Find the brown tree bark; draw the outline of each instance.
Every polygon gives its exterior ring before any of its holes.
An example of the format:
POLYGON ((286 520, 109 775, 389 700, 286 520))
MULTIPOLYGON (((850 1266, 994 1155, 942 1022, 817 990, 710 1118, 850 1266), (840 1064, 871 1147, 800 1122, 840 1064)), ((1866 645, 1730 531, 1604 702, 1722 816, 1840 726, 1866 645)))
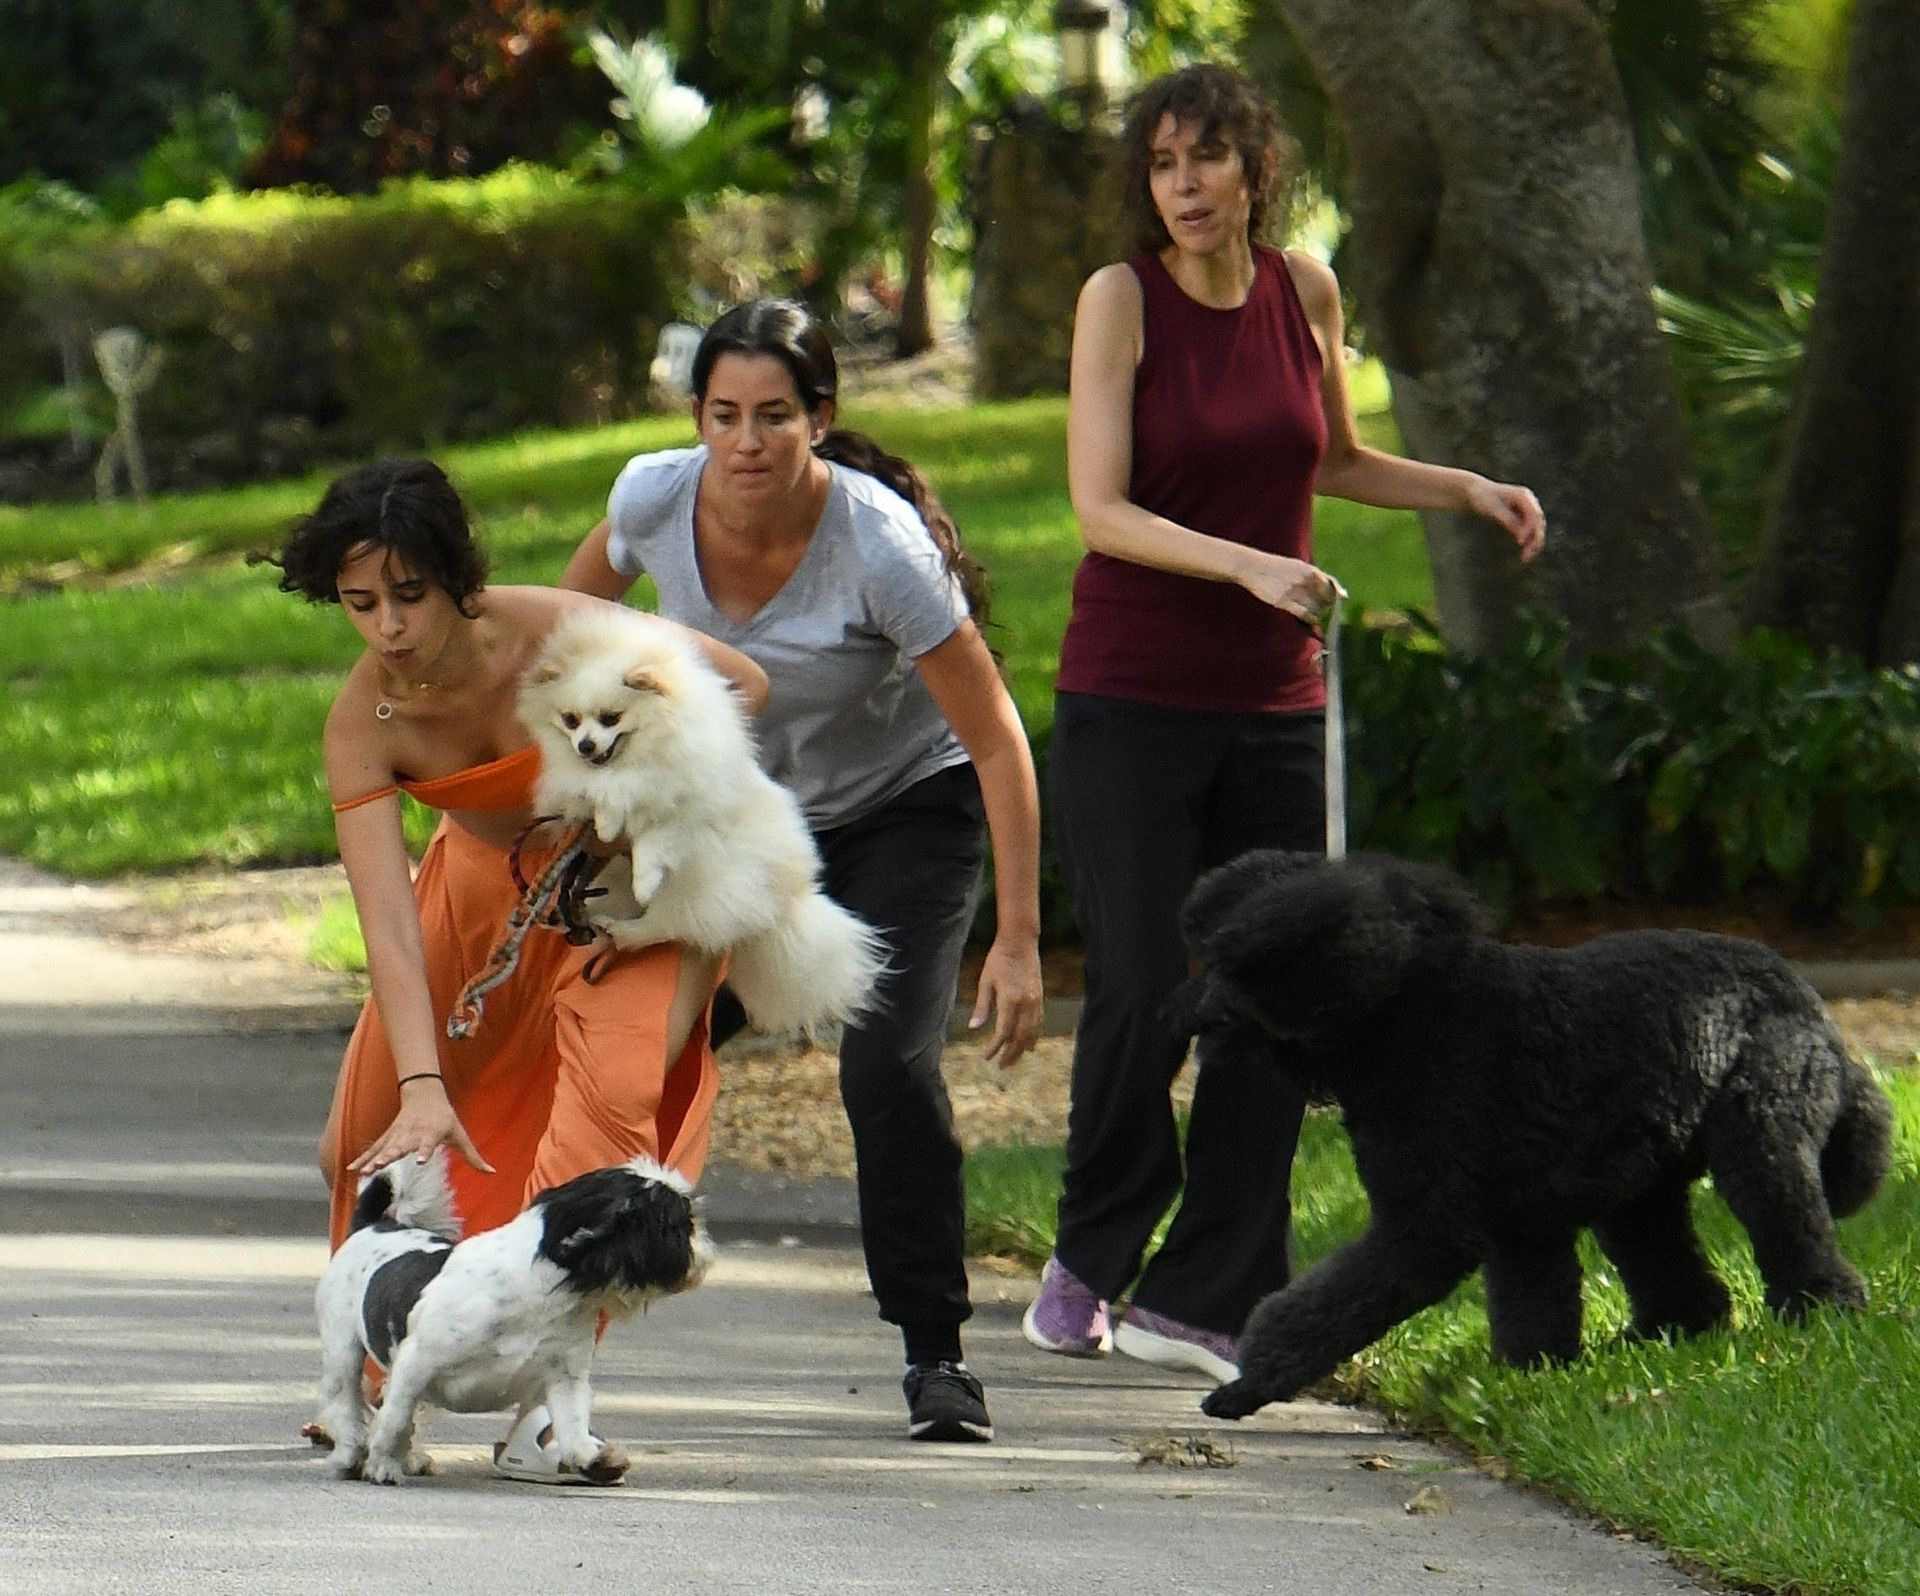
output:
POLYGON ((1819 648, 1840 647, 1878 664, 1920 660, 1920 12, 1911 0, 1858 0, 1851 40, 1841 147, 1829 208, 1816 303, 1807 334, 1779 484, 1748 595, 1749 619, 1789 632, 1819 648))
POLYGON ((1452 512, 1425 517, 1441 622, 1451 642, 1475 650, 1496 641, 1521 603, 1566 617, 1583 649, 1621 650, 1659 623, 1678 622, 1714 646, 1732 639, 1718 544, 1697 491, 1665 353, 1654 321, 1627 112, 1602 31, 1582 0, 1272 0, 1296 34, 1339 113, 1352 163, 1353 234, 1344 264, 1370 341, 1391 373, 1394 411, 1410 455, 1531 485, 1550 521, 1547 551, 1527 569, 1490 523, 1452 512))
POLYGON ((903 249, 903 291, 894 353, 903 358, 923 352, 933 344, 930 284, 936 205, 933 175, 933 127, 945 55, 936 45, 936 31, 929 17, 928 35, 908 67, 904 110, 908 132, 902 203, 903 249))

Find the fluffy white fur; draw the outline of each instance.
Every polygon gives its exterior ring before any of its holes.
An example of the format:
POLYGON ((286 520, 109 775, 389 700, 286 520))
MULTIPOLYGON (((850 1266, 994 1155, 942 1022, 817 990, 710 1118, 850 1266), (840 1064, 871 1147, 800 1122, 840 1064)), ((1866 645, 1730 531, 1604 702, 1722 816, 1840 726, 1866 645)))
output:
POLYGON ((647 1158, 586 1175, 546 1192, 508 1225, 460 1241, 448 1191, 443 1153, 424 1163, 408 1158, 389 1166, 364 1183, 352 1233, 330 1261, 316 1288, 316 1308, 323 1350, 321 1425, 334 1442, 332 1464, 340 1475, 388 1485, 431 1468, 415 1444, 416 1410, 423 1401, 462 1414, 547 1405, 561 1465, 609 1485, 625 1473, 626 1457, 590 1434, 590 1373, 600 1316, 625 1319, 656 1297, 696 1287, 711 1265, 712 1249, 685 1178, 647 1158), (389 1372, 377 1416, 362 1396, 363 1360, 369 1355, 389 1372))
POLYGON ((760 769, 745 715, 729 685, 684 638, 642 615, 611 609, 563 618, 527 673, 521 688, 519 714, 544 753, 536 810, 575 823, 590 820, 603 843, 627 839, 632 861, 615 860, 596 882, 607 894, 592 900, 589 915, 623 949, 674 940, 730 955, 728 981, 756 1028, 769 1032, 808 1030, 844 1022, 866 1008, 885 961, 877 933, 818 889, 819 856, 794 798, 760 769))

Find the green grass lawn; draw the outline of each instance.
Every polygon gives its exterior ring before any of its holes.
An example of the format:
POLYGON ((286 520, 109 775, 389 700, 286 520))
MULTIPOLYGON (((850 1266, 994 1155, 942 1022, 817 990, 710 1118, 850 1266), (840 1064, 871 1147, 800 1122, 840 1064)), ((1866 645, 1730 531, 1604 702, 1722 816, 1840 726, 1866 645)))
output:
MULTIPOLYGON (((1840 1226, 1842 1248, 1870 1280, 1871 1308, 1856 1317, 1822 1311, 1807 1327, 1786 1326, 1765 1313, 1744 1233, 1709 1189, 1695 1199, 1702 1233, 1735 1292, 1735 1329, 1672 1346, 1628 1341, 1625 1297, 1604 1258, 1587 1247, 1587 1356, 1566 1369, 1520 1372, 1490 1361, 1483 1293, 1477 1277, 1343 1367, 1339 1382, 1350 1395, 1380 1405, 1414 1428, 1453 1436, 1513 1478, 1535 1484, 1662 1544, 1683 1560, 1736 1585, 1816 1596, 1880 1596, 1920 1590, 1920 1474, 1913 1469, 1910 1440, 1920 1400, 1920 1076, 1908 1070, 1885 1077, 1899 1111, 1898 1169, 1869 1208, 1840 1226)), ((1051 1250, 1060 1148, 990 1148, 969 1158, 970 1238, 976 1248, 1012 1254, 1037 1266, 1051 1250)), ((1294 1171, 1296 1238, 1302 1267, 1361 1231, 1367 1210, 1342 1131, 1333 1115, 1310 1115, 1294 1171)))
MULTIPOLYGON (((15 594, 0 600, 0 668, 9 710, 0 724, 0 851, 80 876, 331 859, 333 830, 320 779, 319 734, 335 684, 359 645, 339 613, 278 593, 271 569, 242 565, 243 551, 273 544, 290 521, 317 502, 324 476, 219 493, 161 498, 151 507, 0 508, 0 578, 15 594)), ((1064 401, 1053 398, 949 410, 852 410, 847 417, 925 468, 990 573, 1009 681, 1030 730, 1046 727, 1078 540, 1065 490, 1064 401)), ((692 441, 685 418, 657 418, 585 432, 532 435, 444 451, 505 582, 555 581, 580 537, 601 517, 616 472, 634 452, 692 441)), ((1416 517, 1322 501, 1319 556, 1374 607, 1427 603, 1431 589, 1416 517)), ((1390 424, 1376 415, 1367 422, 1387 442, 1390 424)))

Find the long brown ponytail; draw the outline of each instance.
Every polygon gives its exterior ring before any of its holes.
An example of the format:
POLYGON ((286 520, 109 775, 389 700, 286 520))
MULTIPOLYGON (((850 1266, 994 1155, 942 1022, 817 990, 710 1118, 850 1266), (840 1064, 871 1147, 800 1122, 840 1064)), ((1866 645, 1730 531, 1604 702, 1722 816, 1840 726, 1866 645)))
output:
POLYGON ((870 435, 850 429, 833 429, 814 447, 817 456, 878 479, 912 504, 942 555, 946 567, 959 584, 975 624, 982 628, 989 624, 990 595, 984 567, 964 548, 957 526, 919 469, 905 458, 886 452, 870 435))

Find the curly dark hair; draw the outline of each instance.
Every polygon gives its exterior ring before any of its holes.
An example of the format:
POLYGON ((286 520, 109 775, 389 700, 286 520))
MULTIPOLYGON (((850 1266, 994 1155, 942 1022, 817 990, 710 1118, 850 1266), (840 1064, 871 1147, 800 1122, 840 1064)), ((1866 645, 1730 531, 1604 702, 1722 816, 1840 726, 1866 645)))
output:
POLYGON ((1223 136, 1240 154, 1250 193, 1249 240, 1261 239, 1276 198, 1289 190, 1301 167, 1300 145, 1284 129, 1275 110, 1258 88, 1232 68, 1203 62, 1157 78, 1140 88, 1128 101, 1118 145, 1124 211, 1137 253, 1151 253, 1166 248, 1171 240, 1150 192, 1151 143, 1163 120, 1171 114, 1177 124, 1196 124, 1204 138, 1223 136))
MULTIPOLYGON (((759 298, 732 307, 714 321, 696 350, 690 377, 692 395, 703 402, 714 365, 723 354, 768 355, 780 360, 792 376, 802 408, 810 417, 837 398, 837 362, 829 335, 816 317, 803 305, 791 299, 759 298)), ((964 547, 956 524, 918 468, 905 458, 888 453, 869 435, 849 429, 833 429, 814 447, 816 455, 878 479, 912 504, 959 585, 973 620, 983 628, 988 625, 989 593, 984 570, 964 547)))
POLYGON ((250 554, 249 563, 269 563, 281 569, 279 588, 317 603, 339 603, 337 575, 346 560, 364 547, 388 549, 419 576, 445 592, 469 619, 477 613, 472 601, 485 585, 489 561, 472 533, 461 497, 438 465, 426 459, 381 459, 344 473, 329 485, 315 510, 295 523, 279 551, 250 554))

